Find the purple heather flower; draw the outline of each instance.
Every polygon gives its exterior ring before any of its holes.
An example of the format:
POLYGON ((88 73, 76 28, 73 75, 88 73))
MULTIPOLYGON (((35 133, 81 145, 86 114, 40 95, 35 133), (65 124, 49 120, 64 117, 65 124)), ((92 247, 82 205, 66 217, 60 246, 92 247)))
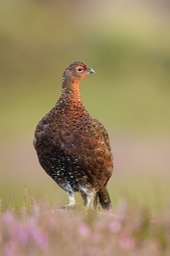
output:
POLYGON ((90 231, 88 226, 84 223, 82 223, 79 225, 79 229, 78 230, 80 235, 85 238, 89 236, 90 231))
POLYGON ((11 240, 13 241, 9 241, 5 246, 4 251, 4 255, 7 256, 12 256, 16 255, 16 248, 17 246, 15 240, 11 240))
POLYGON ((116 233, 118 233, 121 229, 121 224, 119 220, 115 219, 110 223, 109 227, 111 232, 116 233))
POLYGON ((11 214, 13 213, 5 212, 3 215, 2 219, 3 223, 7 226, 10 225, 12 225, 14 221, 14 215, 11 214))
POLYGON ((123 249, 127 250, 131 250, 134 249, 135 245, 134 239, 132 237, 128 236, 123 236, 125 237, 122 237, 120 241, 120 245, 123 249))
POLYGON ((94 243, 98 243, 101 239, 101 234, 96 232, 94 232, 92 236, 92 239, 94 243))

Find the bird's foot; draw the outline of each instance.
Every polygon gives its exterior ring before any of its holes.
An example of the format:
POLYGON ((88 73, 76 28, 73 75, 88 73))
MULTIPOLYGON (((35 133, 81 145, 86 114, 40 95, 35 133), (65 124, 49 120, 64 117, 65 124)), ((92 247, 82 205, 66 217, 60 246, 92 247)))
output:
POLYGON ((67 209, 71 209, 75 208, 76 204, 72 204, 68 203, 70 204, 64 205, 59 207, 59 209, 64 209, 62 210, 67 209))

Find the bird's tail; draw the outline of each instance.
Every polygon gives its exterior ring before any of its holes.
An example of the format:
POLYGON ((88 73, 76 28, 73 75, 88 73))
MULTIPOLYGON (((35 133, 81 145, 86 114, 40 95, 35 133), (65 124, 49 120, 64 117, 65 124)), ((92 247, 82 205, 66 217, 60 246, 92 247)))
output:
POLYGON ((97 193, 97 196, 99 200, 100 205, 101 203, 102 208, 107 210, 111 209, 111 202, 109 194, 106 187, 101 188, 97 193))

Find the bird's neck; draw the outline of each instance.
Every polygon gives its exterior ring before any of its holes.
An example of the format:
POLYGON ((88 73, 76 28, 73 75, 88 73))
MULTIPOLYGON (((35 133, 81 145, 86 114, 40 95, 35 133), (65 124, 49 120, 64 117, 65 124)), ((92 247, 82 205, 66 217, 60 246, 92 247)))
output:
POLYGON ((62 89, 62 93, 61 98, 63 99, 67 102, 68 102, 72 104, 79 105, 83 105, 82 99, 80 93, 79 87, 80 81, 78 80, 74 80, 74 82, 65 80, 63 80, 62 89))

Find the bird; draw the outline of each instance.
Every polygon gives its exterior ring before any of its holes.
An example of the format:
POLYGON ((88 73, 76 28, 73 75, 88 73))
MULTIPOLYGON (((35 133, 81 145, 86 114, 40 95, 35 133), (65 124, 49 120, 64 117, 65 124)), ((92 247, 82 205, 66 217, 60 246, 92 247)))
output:
POLYGON ((41 120, 36 127, 35 134, 33 142, 38 158, 40 164, 45 171, 61 188, 67 192, 69 203, 62 207, 71 207, 76 205, 74 194, 76 192, 80 193, 86 208, 95 208, 100 205, 105 210, 112 209, 111 200, 107 188, 108 181, 112 175, 113 169, 113 157, 110 144, 109 136, 105 128, 98 120, 91 116, 85 107, 81 96, 79 87, 81 80, 91 74, 96 73, 93 69, 89 67, 81 61, 75 61, 66 68, 63 74, 61 95, 53 108, 41 120))

